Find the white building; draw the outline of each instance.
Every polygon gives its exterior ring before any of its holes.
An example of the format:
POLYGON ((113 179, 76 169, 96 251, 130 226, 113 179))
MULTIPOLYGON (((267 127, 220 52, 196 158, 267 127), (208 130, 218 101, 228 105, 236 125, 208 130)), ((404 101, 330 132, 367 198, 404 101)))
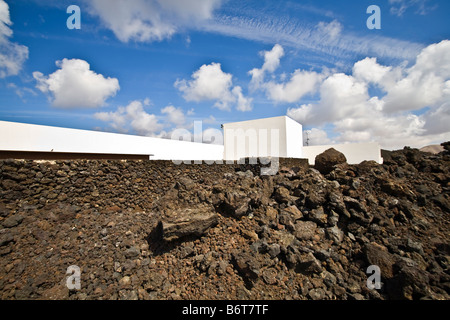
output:
POLYGON ((302 133, 302 125, 286 116, 277 117, 223 124, 224 136, 224 160, 236 160, 247 157, 270 157, 293 158, 302 158, 302 148, 303 144, 302 133))
POLYGON ((244 157, 307 158, 310 164, 314 164, 315 157, 327 149, 332 147, 345 154, 349 164, 356 164, 366 160, 373 160, 382 164, 380 145, 376 143, 348 144, 323 146, 303 146, 302 125, 286 116, 223 124, 223 145, 219 145, 121 134, 63 128, 39 125, 0 121, 0 158, 53 159, 95 158, 100 159, 143 159, 164 160, 204 160, 208 163, 225 160, 238 160, 244 157))
POLYGON ((223 146, 149 137, 84 130, 72 129, 12 122, 0 121, 0 154, 2 158, 50 159, 96 158, 103 159, 144 159, 165 160, 218 160, 223 158, 223 146))

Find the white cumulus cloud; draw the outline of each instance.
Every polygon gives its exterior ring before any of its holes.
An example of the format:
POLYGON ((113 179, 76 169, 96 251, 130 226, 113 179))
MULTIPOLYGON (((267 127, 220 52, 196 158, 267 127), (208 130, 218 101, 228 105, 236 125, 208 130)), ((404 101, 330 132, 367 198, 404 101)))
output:
MULTIPOLYGON (((373 58, 366 58, 354 64, 351 75, 336 73, 329 76, 319 85, 320 100, 315 103, 306 104, 288 109, 287 115, 305 125, 322 127, 326 125, 333 127, 334 136, 332 141, 339 142, 357 142, 378 141, 385 148, 400 148, 406 145, 420 147, 428 144, 441 142, 450 139, 450 132, 448 124, 450 120, 450 41, 446 40, 439 43, 428 46, 418 55, 415 64, 410 67, 402 66, 382 66, 373 58), (371 86, 377 89, 374 94, 369 92, 371 86)), ((319 131, 321 141, 325 141, 330 138, 319 131)))
POLYGON ((236 86, 232 89, 232 93, 236 98, 237 102, 236 109, 239 111, 245 112, 253 110, 252 109, 252 103, 253 99, 251 98, 245 97, 242 93, 242 89, 240 86, 236 86))
POLYGON ((94 114, 94 118, 108 123, 112 129, 121 133, 127 133, 131 130, 135 132, 139 135, 148 136, 157 136, 164 127, 164 125, 158 121, 156 115, 148 113, 144 109, 144 104, 138 100, 130 102, 126 107, 119 107, 115 112, 100 112, 94 114))
POLYGON ((159 41, 170 37, 180 29, 185 26, 194 24, 208 19, 212 17, 214 10, 220 7, 222 0, 185 0, 181 1, 173 0, 93 0, 86 3, 90 6, 91 14, 98 16, 106 28, 111 29, 118 39, 123 42, 134 41, 144 42, 159 41))
POLYGON ((323 78, 323 75, 315 72, 296 70, 291 76, 290 80, 286 82, 278 83, 271 81, 263 84, 263 87, 266 91, 267 97, 272 100, 276 102, 284 102, 291 103, 299 101, 303 97, 308 94, 316 91, 319 85, 323 78))
POLYGON ((284 50, 282 46, 277 44, 269 51, 265 51, 260 53, 264 58, 264 65, 260 68, 255 68, 249 71, 249 73, 252 77, 250 84, 250 87, 253 91, 259 89, 265 91, 268 98, 275 102, 280 102, 291 103, 296 102, 306 95, 316 91, 319 83, 323 80, 324 76, 313 71, 295 70, 288 81, 284 81, 286 76, 284 74, 282 80, 285 82, 265 81, 265 76, 268 74, 272 74, 280 66, 280 60, 284 55, 284 50))
POLYGON ((185 114, 181 108, 177 108, 171 105, 169 105, 162 109, 161 112, 162 113, 167 115, 168 119, 169 122, 177 126, 181 126, 185 124, 186 120, 185 114))
POLYGON ((242 93, 242 88, 238 86, 233 87, 232 75, 221 70, 221 63, 213 63, 207 65, 203 65, 191 75, 192 80, 178 80, 173 84, 179 91, 183 92, 183 96, 186 101, 202 102, 203 101, 215 101, 214 106, 221 110, 230 111, 232 105, 237 104, 237 110, 242 111, 250 111, 252 102, 251 98, 246 98, 242 93))
POLYGON ((9 38, 14 34, 10 28, 12 21, 10 20, 9 7, 7 3, 3 0, 0 0, 0 78, 4 78, 10 76, 17 75, 20 71, 24 63, 28 58, 29 51, 27 47, 10 41, 9 38))
POLYGON ((104 105, 107 99, 115 95, 120 88, 119 81, 115 78, 106 78, 102 75, 90 70, 90 65, 86 61, 78 59, 64 59, 61 61, 57 61, 56 64, 59 69, 50 75, 46 76, 39 72, 33 72, 33 76, 37 82, 36 86, 40 91, 50 94, 53 106, 61 108, 96 108, 104 105))
POLYGON ((284 55, 284 50, 282 46, 277 44, 269 51, 260 52, 260 55, 264 56, 264 65, 260 68, 255 68, 249 71, 249 73, 252 77, 250 86, 256 89, 260 87, 264 79, 265 73, 273 73, 277 69, 280 64, 280 60, 284 55))
POLYGON ((397 81, 394 85, 387 89, 388 94, 385 99, 386 103, 385 110, 389 112, 394 112, 400 110, 416 110, 425 107, 449 101, 450 97, 447 90, 450 78, 450 40, 445 40, 439 43, 433 44, 425 48, 418 56, 414 65, 410 68, 404 70, 404 77, 397 81))

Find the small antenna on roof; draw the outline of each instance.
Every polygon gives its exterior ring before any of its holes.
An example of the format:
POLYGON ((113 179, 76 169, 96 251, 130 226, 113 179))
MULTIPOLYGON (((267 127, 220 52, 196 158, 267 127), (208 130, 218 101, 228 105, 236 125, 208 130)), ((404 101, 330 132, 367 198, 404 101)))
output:
POLYGON ((309 131, 305 131, 306 135, 306 146, 309 146, 309 139, 310 141, 309 136, 309 131))

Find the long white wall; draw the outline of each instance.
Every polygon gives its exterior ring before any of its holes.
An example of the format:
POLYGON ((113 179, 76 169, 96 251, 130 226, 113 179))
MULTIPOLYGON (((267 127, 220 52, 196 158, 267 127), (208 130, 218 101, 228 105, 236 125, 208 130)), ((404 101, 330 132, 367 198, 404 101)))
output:
POLYGON ((303 146, 303 158, 308 158, 310 165, 314 165, 316 156, 330 148, 334 148, 334 149, 343 153, 346 157, 349 164, 358 164, 365 160, 371 160, 375 161, 380 164, 382 164, 383 160, 381 156, 381 151, 379 143, 352 143, 350 144, 322 145, 320 146, 303 146))
POLYGON ((223 160, 224 146, 218 145, 206 144, 148 137, 93 131, 72 129, 20 123, 0 121, 0 150, 11 151, 25 151, 83 153, 120 154, 153 155, 149 158, 157 160, 223 160))
POLYGON ((315 146, 302 146, 302 126, 288 117, 279 117, 224 124, 224 145, 217 145, 121 134, 64 128, 0 121, 0 150, 9 151, 21 151, 116 154, 152 155, 149 159, 160 160, 238 160, 243 157, 263 157, 268 156, 294 158, 307 158, 310 164, 314 165, 315 157, 329 148, 333 148, 343 153, 350 164, 357 164, 365 160, 373 160, 381 164, 383 161, 379 144, 375 143, 344 144, 315 146), (240 130, 241 136, 235 134, 227 134, 227 130, 240 130), (252 139, 257 142, 255 146, 248 146, 252 139), (253 138, 251 134, 245 135, 253 130, 255 134, 253 138))

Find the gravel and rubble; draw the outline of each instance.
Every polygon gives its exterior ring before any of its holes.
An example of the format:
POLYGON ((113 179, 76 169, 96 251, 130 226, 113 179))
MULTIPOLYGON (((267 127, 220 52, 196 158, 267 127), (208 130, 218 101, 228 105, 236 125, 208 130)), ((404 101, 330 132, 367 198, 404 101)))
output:
POLYGON ((261 176, 247 166, 205 165, 188 166, 152 165, 144 161, 79 160, 61 161, 1 160, 0 166, 0 299, 251 299, 347 300, 424 299, 450 299, 450 206, 449 191, 450 165, 449 144, 445 143, 445 152, 432 154, 409 148, 395 151, 383 151, 384 165, 366 161, 358 165, 349 165, 335 152, 321 163, 316 168, 298 167, 284 163, 275 176, 261 176), (81 290, 68 290, 66 269, 73 265, 79 266, 81 290), (377 265, 381 276, 381 289, 369 289, 367 267, 377 265))

